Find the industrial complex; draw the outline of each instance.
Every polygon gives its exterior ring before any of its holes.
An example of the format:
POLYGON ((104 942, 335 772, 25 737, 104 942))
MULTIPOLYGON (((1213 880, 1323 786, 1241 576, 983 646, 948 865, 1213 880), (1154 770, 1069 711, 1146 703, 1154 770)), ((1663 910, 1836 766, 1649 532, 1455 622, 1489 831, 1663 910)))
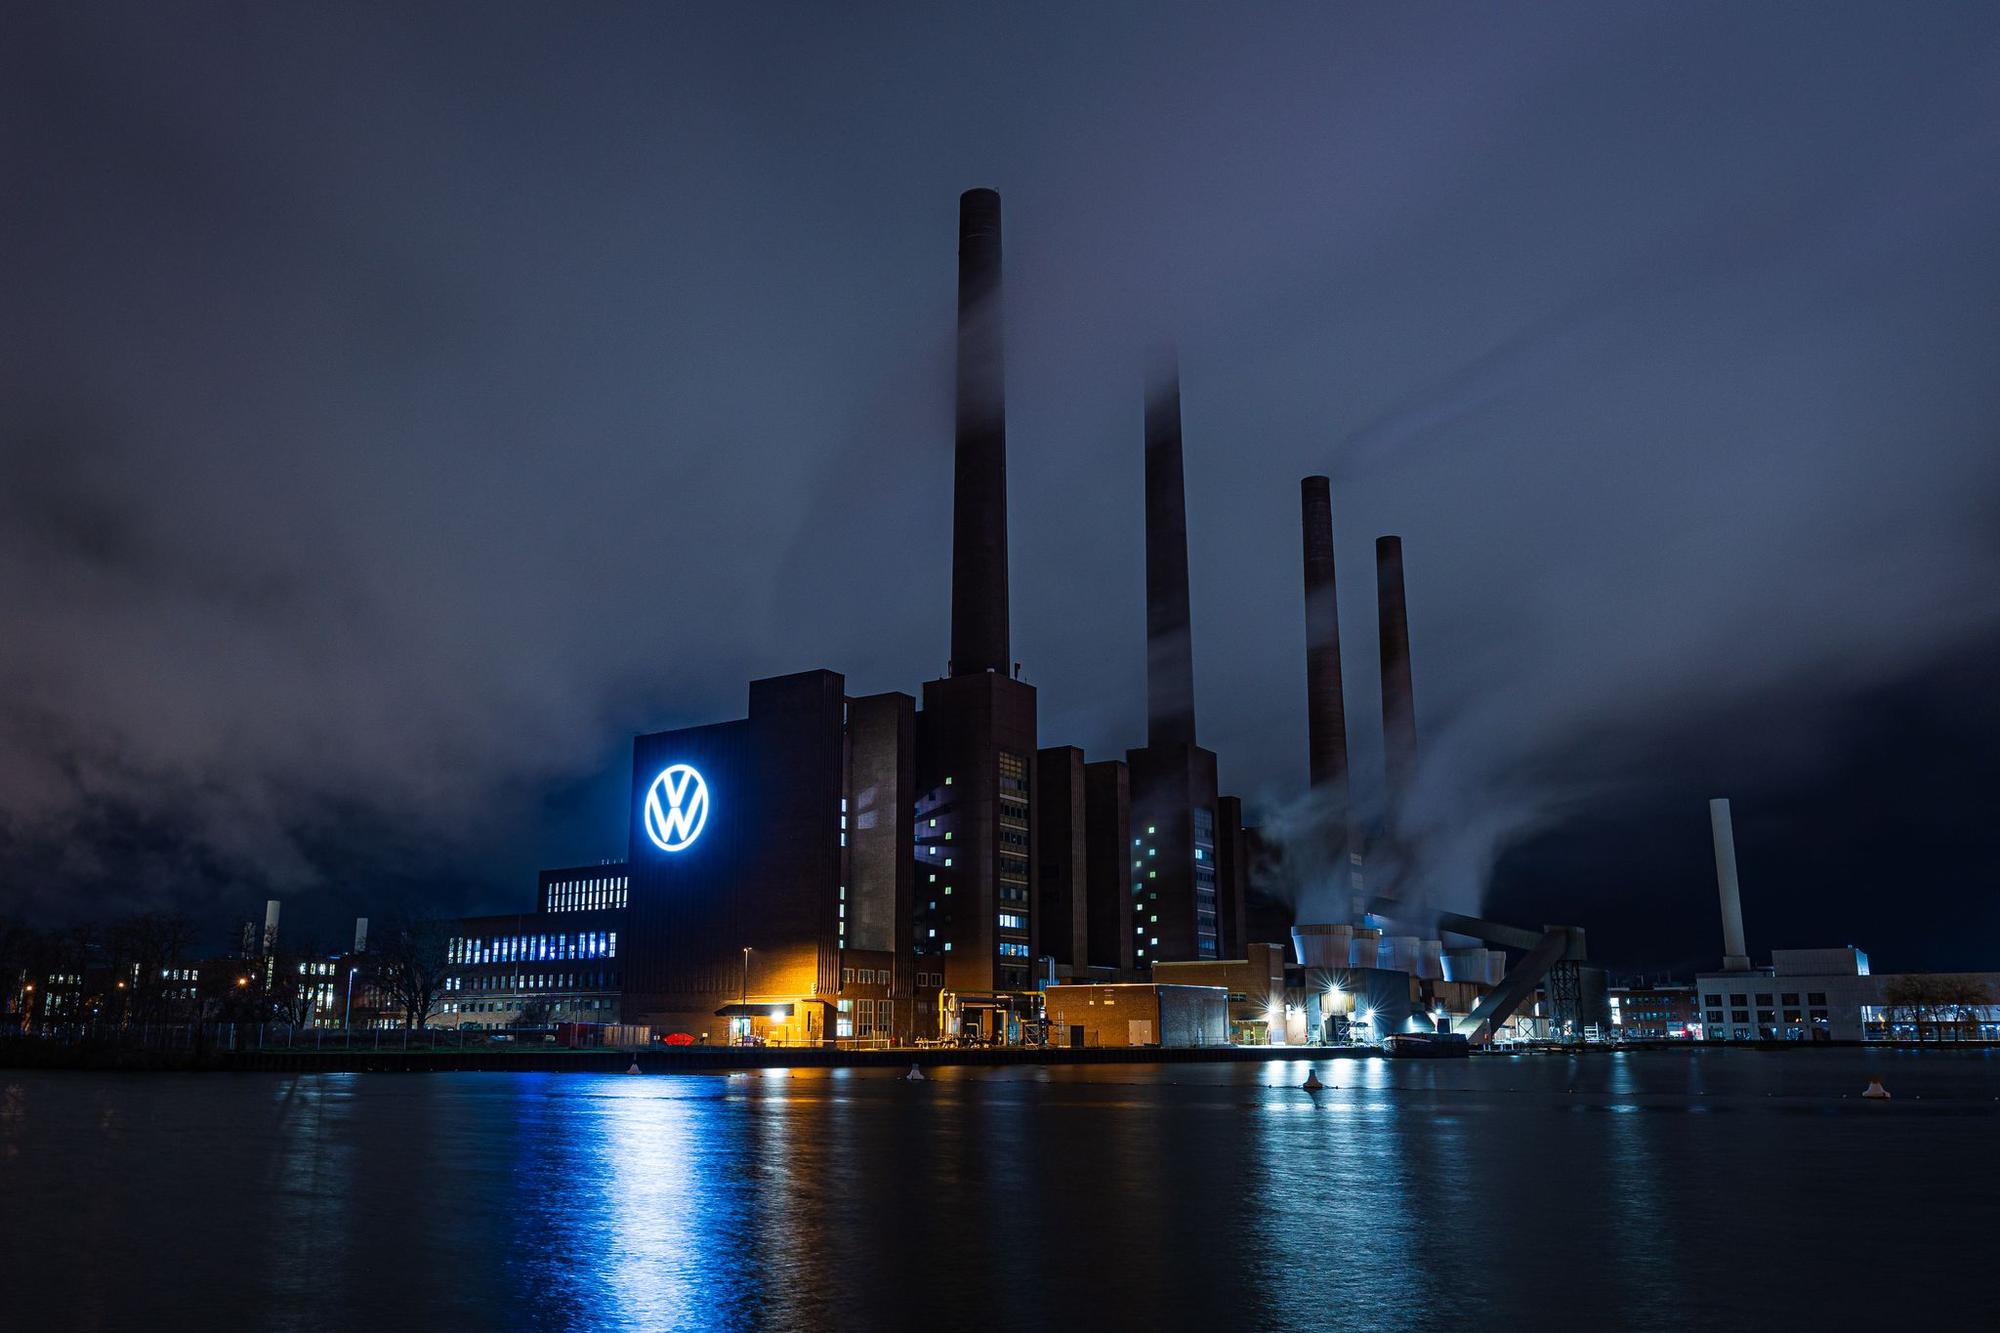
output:
MULTIPOLYGON (((1376 541, 1389 820, 1363 831, 1351 819, 1329 480, 1305 478, 1301 496, 1310 770, 1329 845, 1315 849, 1353 910, 1333 922, 1299 922, 1261 886, 1266 868, 1293 850, 1264 843, 1224 786, 1220 758, 1198 741, 1178 362, 1158 349, 1145 373, 1137 456, 1145 510, 1147 735, 1121 758, 1095 758, 1039 735, 1036 691, 1010 653, 1002 213, 996 192, 972 189, 959 200, 954 512, 948 672, 914 692, 851 696, 835 669, 750 682, 744 717, 634 739, 627 859, 613 869, 620 897, 591 908, 619 943, 605 967, 571 968, 571 932, 544 892, 544 923, 480 922, 469 938, 527 938, 521 976, 588 980, 541 1002, 592 1013, 604 976, 619 977, 619 1020, 690 1040, 799 1044, 940 1040, 1074 1044, 1249 1041, 1344 1041, 1418 1030, 1492 1037, 1538 994, 1558 1031, 1609 1024, 1603 974, 1587 962, 1581 929, 1526 930, 1468 918, 1439 919, 1407 885, 1387 881, 1366 894, 1371 838, 1392 849, 1395 805, 1414 779, 1418 747, 1401 540, 1376 541), (1110 1009, 1152 1015, 1106 1023, 1110 1009)), ((457 1007, 446 1021, 482 1024, 501 1011, 457 1007)), ((509 998, 537 1004, 534 986, 521 986, 509 998)))
MULTIPOLYGON (((1421 762, 1402 541, 1393 534, 1375 540, 1386 816, 1363 828, 1351 798, 1330 479, 1313 475, 1300 483, 1308 769, 1323 847, 1266 843, 1225 788, 1219 755, 1198 743, 1178 361, 1169 348, 1151 355, 1135 434, 1145 516, 1146 736, 1120 758, 1097 758, 1039 735, 1036 692, 1010 650, 1002 217, 998 193, 980 188, 960 198, 952 567, 948 673, 910 693, 850 696, 840 673, 824 668, 750 683, 743 717, 634 738, 626 860, 590 869, 544 872, 538 915, 465 923, 445 1023, 494 1026, 532 1014, 631 1024, 676 1041, 792 1044, 1031 1043, 1053 1046, 1374 1043, 1406 1033, 1455 1033, 1479 1042, 1614 1036, 1628 1012, 1662 1037, 1861 1036, 1861 1010, 1795 1002, 1858 991, 1842 981, 1751 985, 1736 924, 1722 978, 1700 978, 1706 1008, 1619 994, 1589 959, 1581 927, 1525 928, 1433 910, 1420 886, 1369 874, 1376 862, 1398 866, 1395 817, 1421 762), (1312 899, 1351 905, 1337 920, 1298 920, 1266 883, 1287 855, 1342 883, 1312 899)), ((1715 838, 1725 917, 1733 921, 1736 882, 1724 801, 1715 838)), ((1866 965, 1779 952, 1777 974, 1805 965, 1866 976, 1866 965)))
MULTIPOLYGON (((1039 733, 1036 690, 1010 655, 1002 206, 993 190, 970 190, 960 198, 950 646, 947 673, 910 693, 849 694, 841 672, 823 667, 748 683, 743 715, 632 739, 627 841, 621 860, 542 871, 533 913, 459 920, 441 943, 432 1025, 471 1031, 610 1026, 668 1044, 1162 1046, 1438 1043, 1441 1048, 1535 1040, 1859 1040, 1921 1032, 1917 987, 1873 976, 1859 949, 1776 950, 1767 968, 1753 968, 1743 939, 1729 803, 1711 805, 1724 941, 1722 968, 1685 987, 1611 987, 1576 925, 1519 926, 1439 911, 1409 873, 1396 818, 1421 763, 1402 540, 1385 534, 1374 542, 1384 761, 1382 814, 1364 823, 1352 795, 1329 478, 1300 482, 1304 657, 1313 846, 1261 837, 1225 784, 1223 759, 1198 741, 1179 363, 1170 349, 1152 355, 1133 432, 1145 514, 1146 736, 1121 757, 1094 757, 1039 733), (1301 921, 1287 900, 1346 905, 1301 921), (1317 881, 1310 895, 1273 891, 1304 876, 1317 881)), ((349 955, 298 965, 308 1022, 353 1023, 365 922, 349 955)), ((2000 1012, 1968 991, 1929 1006, 1973 1036, 2000 1036, 2000 1012)), ((80 974, 48 972, 24 1009, 54 1019, 80 974)), ((177 988, 248 984, 251 968, 231 965, 171 978, 177 988)), ((276 957, 277 904, 242 956, 276 957)), ((363 1021, 397 1021, 363 981, 363 1021)))

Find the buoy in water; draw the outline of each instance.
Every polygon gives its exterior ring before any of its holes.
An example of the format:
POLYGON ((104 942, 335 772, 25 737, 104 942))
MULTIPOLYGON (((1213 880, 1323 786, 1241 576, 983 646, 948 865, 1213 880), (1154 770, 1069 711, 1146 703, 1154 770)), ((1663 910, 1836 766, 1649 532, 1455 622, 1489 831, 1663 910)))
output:
POLYGON ((641 1074, 642 1071, 638 1063, 635 1059, 628 1068, 626 1072, 629 1075, 634 1075, 641 1074))
POLYGON ((1308 1076, 1301 1086, 1305 1090, 1309 1092, 1316 1092, 1322 1090, 1324 1086, 1317 1077, 1316 1071, 1309 1070, 1308 1076))
POLYGON ((909 1071, 904 1077, 905 1081, 927 1081, 927 1076, 923 1073, 918 1064, 913 1061, 909 1071))
POLYGON ((1860 1096, 1869 1099, 1890 1099, 1892 1095, 1884 1087, 1880 1079, 1871 1079, 1867 1088, 1860 1096))

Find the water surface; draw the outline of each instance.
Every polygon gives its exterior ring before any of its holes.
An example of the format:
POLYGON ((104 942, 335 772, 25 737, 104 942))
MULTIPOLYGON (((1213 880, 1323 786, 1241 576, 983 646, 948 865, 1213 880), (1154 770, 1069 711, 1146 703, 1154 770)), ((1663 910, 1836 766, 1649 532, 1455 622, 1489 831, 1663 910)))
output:
POLYGON ((1255 1327, 1788 1327, 2000 1311, 1974 1255, 2000 1227, 1990 1156, 2000 1122, 2000 1058, 1836 1050, 1501 1057, 1474 1060, 944 1069, 917 1085, 876 1069, 629 1077, 550 1074, 119 1075, 0 1072, 0 1328, 472 1328, 1255 1327), (1897 1094, 1886 1106, 1857 1099, 1872 1072, 1897 1094), (1314 1096, 1296 1089, 1310 1066, 1332 1087, 1314 1096))

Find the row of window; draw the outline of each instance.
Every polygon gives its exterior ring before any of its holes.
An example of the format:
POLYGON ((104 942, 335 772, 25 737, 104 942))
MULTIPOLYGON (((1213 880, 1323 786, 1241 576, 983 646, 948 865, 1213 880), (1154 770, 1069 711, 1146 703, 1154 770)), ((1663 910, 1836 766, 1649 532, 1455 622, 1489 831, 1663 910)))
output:
POLYGON ((549 886, 546 910, 551 913, 622 908, 627 907, 628 881, 626 876, 607 876, 554 883, 549 886))
MULTIPOLYGON (((521 1007, 519 1001, 482 1001, 460 1002, 446 1002, 442 1007, 442 1012, 450 1014, 491 1013, 513 1012, 521 1007)), ((616 1002, 608 999, 591 999, 567 1002, 559 1007, 559 1011, 601 1011, 615 1008, 616 1002)))
POLYGON ((616 971, 600 973, 538 973, 530 974, 455 976, 447 977, 445 987, 446 992, 470 991, 555 990, 603 990, 617 987, 616 971))
POLYGON ((884 999, 879 1002, 864 998, 856 1000, 841 1000, 837 1002, 836 1037, 864 1037, 892 1035, 894 1009, 892 1000, 884 999))
POLYGON ((892 972, 888 969, 854 968, 843 968, 843 984, 890 984, 892 972))
MULTIPOLYGON (((1805 994, 1807 1005, 1823 1007, 1828 1005, 1826 992, 1810 992, 1805 994)), ((1746 1009, 1750 1004, 1748 993, 1729 994, 1729 1006, 1746 1009)), ((1724 1007, 1721 994, 1704 994, 1704 1006, 1711 1009, 1724 1007)), ((1774 1007, 1773 993, 1760 993, 1755 996, 1757 1006, 1767 1008, 1774 1007)), ((1800 993, 1781 993, 1783 1006, 1798 1007, 1800 1003, 1800 993)))
POLYGON ((526 935, 486 939, 453 937, 448 946, 448 961, 455 965, 572 960, 617 956, 617 936, 615 932, 581 932, 559 935, 526 935))

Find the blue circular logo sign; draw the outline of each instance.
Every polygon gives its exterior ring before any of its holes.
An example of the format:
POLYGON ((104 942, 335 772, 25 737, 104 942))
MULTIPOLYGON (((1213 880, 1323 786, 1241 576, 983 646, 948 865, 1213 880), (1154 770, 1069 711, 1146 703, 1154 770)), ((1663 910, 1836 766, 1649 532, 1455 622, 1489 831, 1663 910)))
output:
POLYGON ((709 806, 708 791, 703 777, 690 765, 680 763, 669 766, 656 776, 647 792, 643 813, 644 826, 649 839, 664 852, 676 852, 690 846, 700 835, 707 817, 709 806))

